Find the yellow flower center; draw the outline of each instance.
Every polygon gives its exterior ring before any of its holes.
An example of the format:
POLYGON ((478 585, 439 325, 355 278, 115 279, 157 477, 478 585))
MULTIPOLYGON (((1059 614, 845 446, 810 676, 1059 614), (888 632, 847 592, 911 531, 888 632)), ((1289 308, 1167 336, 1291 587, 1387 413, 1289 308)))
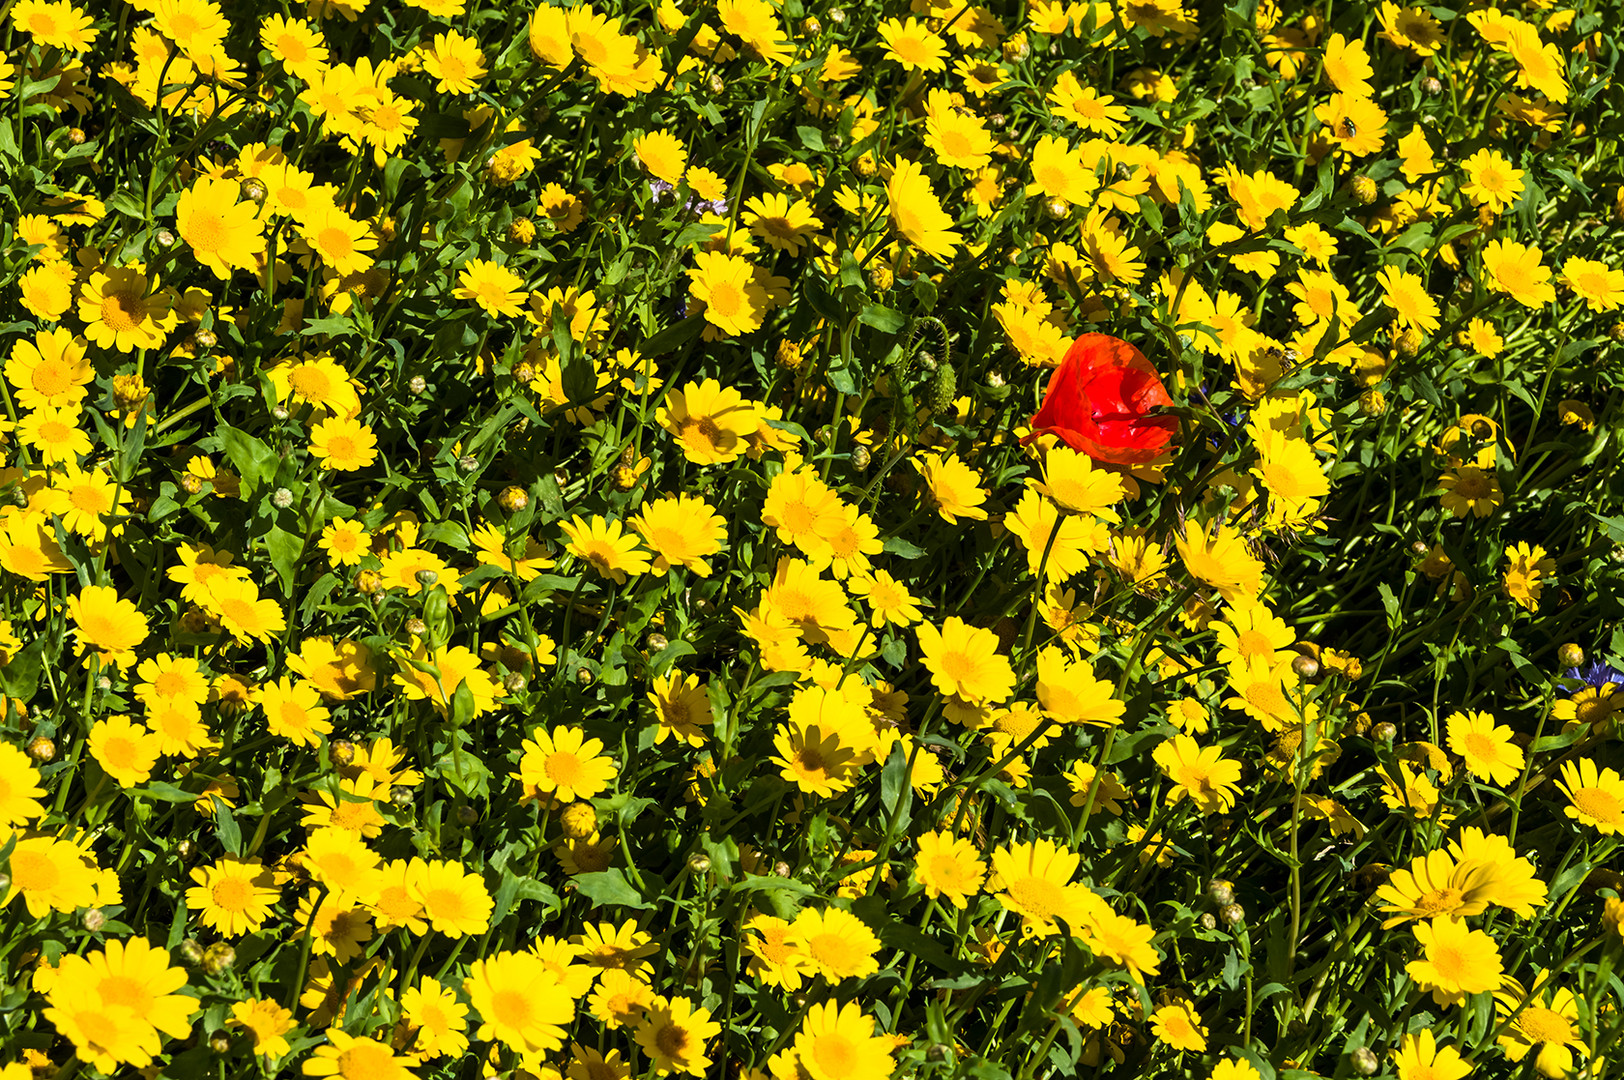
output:
POLYGON ((1497 762, 1499 758, 1499 744, 1490 735, 1479 732, 1471 732, 1464 740, 1467 758, 1485 762, 1497 762))
MULTIPOLYGON (((222 619, 241 627, 248 627, 257 625, 253 604, 241 599, 230 599, 220 604, 220 614, 222 619)), ((282 710, 285 723, 290 709, 297 710, 297 715, 302 719, 304 711, 291 703, 286 703, 282 710)))
POLYGON ((121 769, 134 769, 138 756, 138 747, 134 740, 123 736, 115 736, 105 741, 101 748, 101 758, 113 767, 121 769))
POLYGON ((14 851, 10 863, 11 874, 15 887, 24 892, 48 892, 56 888, 61 879, 61 873, 55 862, 48 856, 35 851, 14 851))
POLYGON ((43 396, 52 397, 69 391, 75 385, 69 365, 59 361, 47 359, 35 366, 30 374, 30 383, 33 389, 43 396))
POLYGON ((702 453, 715 453, 718 449, 725 434, 710 417, 690 417, 681 423, 679 437, 686 447, 702 453))
POLYGON ((656 1045, 662 1055, 673 1058, 679 1058, 687 1052, 691 1039, 690 1033, 679 1024, 667 1024, 658 1031, 655 1040, 656 1045))
POLYGON ((544 771, 548 777, 556 786, 574 788, 579 786, 584 778, 584 764, 576 754, 567 752, 555 752, 547 757, 544 771))
POLYGON ((225 911, 233 913, 242 913, 248 909, 253 899, 253 887, 248 881, 240 877, 228 876, 217 880, 210 890, 211 899, 215 906, 225 911))
POLYGON ((1576 789, 1572 797, 1573 802, 1587 818, 1600 822, 1615 822, 1619 819, 1621 805, 1619 799, 1604 789, 1595 787, 1576 789))
POLYGON ((1463 895, 1460 889, 1446 887, 1425 893, 1413 904, 1413 911, 1421 917, 1430 917, 1455 911, 1459 906, 1463 895))
POLYGON ((427 909, 438 916, 455 921, 465 918, 467 913, 463 895, 458 890, 444 887, 430 890, 424 895, 424 902, 427 909))
POLYGON ((839 1032, 830 1032, 817 1037, 812 1048, 812 1054, 825 1075, 835 1077, 854 1075, 859 1063, 859 1050, 852 1040, 839 1032))
POLYGON ((1048 921, 1062 908, 1064 900, 1063 890, 1057 885, 1046 879, 1034 876, 1028 876, 1009 883, 1006 890, 1015 910, 1035 920, 1048 921))
POLYGON ((342 463, 354 460, 358 455, 355 439, 347 435, 336 435, 329 437, 326 441, 326 456, 342 463))
POLYGON ((528 997, 520 991, 504 989, 495 993, 492 998, 492 1012, 498 1023, 510 1028, 523 1030, 530 1023, 532 1012, 528 997))
POLYGON ((1533 1043, 1544 1043, 1565 1044, 1574 1041, 1573 1027, 1565 1017, 1550 1009, 1537 1006, 1528 1006, 1519 1017, 1516 1023, 1526 1038, 1533 1043))
POLYGON ((345 1080, 388 1080, 398 1074, 393 1055, 387 1046, 368 1040, 363 1040, 353 1044, 338 1056, 338 1075, 345 1080))
POLYGON ((323 257, 330 262, 336 262, 347 258, 354 253, 353 243, 348 233, 344 230, 335 226, 331 226, 318 231, 317 242, 323 257))
POLYGON ((132 291, 124 290, 104 295, 100 309, 101 321, 116 333, 127 333, 137 330, 145 320, 144 299, 132 291))
POLYGON ((186 240, 197 252, 208 253, 217 252, 223 247, 228 237, 228 233, 224 216, 217 213, 205 213, 189 216, 186 240))
POLYGON ((274 40, 275 47, 286 63, 298 64, 308 59, 309 53, 302 39, 294 33, 286 32, 274 40))

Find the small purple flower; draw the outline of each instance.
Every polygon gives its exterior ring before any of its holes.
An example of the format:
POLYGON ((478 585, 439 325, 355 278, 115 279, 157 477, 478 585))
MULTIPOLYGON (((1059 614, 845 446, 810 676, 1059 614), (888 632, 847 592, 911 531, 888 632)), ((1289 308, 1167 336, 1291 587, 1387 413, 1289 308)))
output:
POLYGON ((1608 683, 1624 684, 1624 673, 1598 660, 1593 660, 1582 668, 1575 667, 1567 669, 1563 674, 1567 678, 1582 681, 1590 688, 1597 689, 1608 683))

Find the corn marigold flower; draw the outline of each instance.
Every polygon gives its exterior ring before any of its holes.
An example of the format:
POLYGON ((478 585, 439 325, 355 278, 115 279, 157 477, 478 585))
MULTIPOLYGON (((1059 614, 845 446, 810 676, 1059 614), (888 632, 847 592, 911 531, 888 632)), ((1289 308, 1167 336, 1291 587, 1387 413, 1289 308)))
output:
POLYGON ((1544 585, 1551 581, 1556 568, 1555 560, 1548 557, 1542 547, 1521 542, 1506 548, 1505 555, 1509 562, 1503 574, 1504 590, 1519 606, 1531 612, 1536 611, 1544 585))
POLYGON ((171 293, 157 288, 145 274, 133 267, 94 270, 79 290, 78 316, 85 324, 85 336, 100 348, 115 348, 121 353, 160 347, 166 333, 178 323, 178 317, 173 313, 171 293))
POLYGON ((1486 279, 1484 283, 1491 291, 1505 293, 1526 307, 1538 308, 1555 301, 1555 290, 1550 281, 1552 271, 1542 263, 1542 251, 1537 247, 1506 239, 1489 241, 1482 251, 1482 263, 1486 279))
POLYGON ((686 272, 690 280, 689 292, 693 299, 704 304, 703 314, 707 322, 725 334, 747 334, 759 328, 768 309, 767 292, 756 280, 754 266, 741 256, 715 251, 701 251, 695 254, 696 266, 686 272))
POLYGON ((1486 207, 1491 213, 1498 213, 1508 208, 1524 190, 1524 171, 1514 168, 1509 160, 1497 150, 1483 147, 1464 161, 1461 167, 1466 176, 1459 189, 1477 206, 1486 207))
POLYGON ((564 802, 594 798, 609 788, 616 775, 616 765, 602 754, 605 745, 598 739, 588 739, 580 728, 561 725, 550 732, 538 729, 522 744, 523 750, 518 776, 525 785, 541 793, 552 795, 564 802))
POLYGON ((942 72, 946 70, 947 49, 945 41, 916 18, 909 17, 905 22, 895 18, 883 20, 875 30, 886 46, 886 58, 897 62, 907 71, 942 72))
POLYGON ((714 723, 707 684, 702 684, 697 676, 673 672, 653 677, 647 698, 654 708, 657 728, 654 740, 656 746, 672 737, 691 746, 704 745, 704 735, 700 729, 714 723))
POLYGON ((75 624, 74 634, 81 654, 87 649, 94 649, 104 664, 128 667, 135 665, 134 649, 147 639, 150 631, 146 617, 134 602, 119 598, 115 589, 104 586, 86 586, 77 594, 68 598, 65 605, 68 616, 75 624))
POLYGON ((1596 312, 1616 311, 1624 302, 1624 270, 1616 269, 1599 260, 1571 257, 1563 264, 1562 283, 1584 301, 1589 310, 1596 312))
POLYGON ((1150 1018, 1153 1032, 1158 1039, 1178 1050, 1204 1052, 1207 1047, 1207 1029, 1202 1023, 1199 1015, 1188 1001, 1181 1000, 1154 1010, 1150 1018))
POLYGON ((1464 758, 1468 771, 1477 778, 1504 787, 1516 781, 1524 763, 1524 751, 1512 742, 1513 733, 1510 727, 1495 724, 1493 714, 1481 711, 1466 712, 1456 711, 1445 720, 1449 748, 1464 758))
POLYGON ((919 836, 914 876, 930 899, 945 897, 956 908, 964 910, 970 898, 980 893, 987 869, 971 841, 948 832, 931 831, 919 836))
POLYGON ((93 24, 93 18, 64 0, 19 0, 10 10, 10 19, 17 29, 28 34, 36 44, 43 48, 57 48, 75 54, 89 51, 100 31, 93 24))
POLYGON ((628 575, 639 575, 649 572, 651 565, 650 555, 638 548, 638 537, 626 531, 620 521, 595 515, 589 520, 577 515, 570 520, 561 523, 560 527, 568 538, 567 551, 591 566, 599 574, 621 585, 626 582, 628 575))
POLYGON ((1501 958, 1495 940, 1484 931, 1470 929, 1462 918, 1445 916, 1414 924, 1413 931, 1423 950, 1422 957, 1406 964, 1406 971, 1422 990, 1431 991, 1436 1004, 1443 1006, 1464 1002, 1468 995, 1494 990, 1500 985, 1503 973, 1501 958))
POLYGON ((788 40, 783 34, 777 11, 767 0, 720 0, 716 7, 716 16, 725 31, 739 37, 762 62, 787 65, 795 53, 788 40))
POLYGON ((95 376, 87 356, 86 342, 63 329, 37 331, 32 340, 19 337, 13 344, 4 371, 7 380, 15 390, 16 403, 26 409, 77 409, 87 393, 86 387, 95 376))
POLYGON ((1234 806, 1241 773, 1240 762, 1223 758, 1221 749, 1215 746, 1201 747, 1188 735, 1178 735, 1157 745, 1153 753, 1156 763, 1174 784, 1165 797, 1170 806, 1188 797, 1202 815, 1226 812, 1234 806))
POLYGON ((651 1069, 656 1077, 679 1072, 698 1077, 704 1075, 712 1062, 705 1052, 708 1042, 721 1031, 721 1025, 711 1020, 710 1011, 697 1006, 687 998, 656 996, 645 1010, 634 1034, 638 1046, 648 1055, 651 1069))
POLYGON ((259 930, 281 895, 281 880, 257 858, 243 859, 228 855, 212 866, 192 868, 189 875, 196 884, 186 890, 187 907, 197 913, 202 924, 230 938, 259 930))
POLYGON ((1579 1059, 1589 1059, 1591 1046, 1583 1037, 1578 1001, 1571 989, 1556 986, 1551 972, 1542 968, 1535 975, 1532 993, 1509 976, 1494 993, 1497 1019, 1504 1025, 1496 1041, 1509 1060, 1521 1063, 1531 1052, 1535 1053, 1535 1071, 1549 1080, 1558 1080, 1574 1074, 1579 1059))
POLYGON ((1624 831, 1624 781, 1616 771, 1610 768, 1598 768, 1593 758, 1582 758, 1577 761, 1562 762, 1561 777, 1557 784, 1569 800, 1570 805, 1564 807, 1564 814, 1571 819, 1595 829, 1604 836, 1624 831))
POLYGON ((486 60, 475 39, 451 30, 435 35, 423 59, 423 70, 436 80, 436 88, 442 93, 457 95, 473 92, 487 73, 486 60))
POLYGON ((1438 1046, 1432 1028, 1424 1028, 1418 1033, 1405 1034, 1399 1046, 1391 1054, 1399 1080, 1464 1080, 1472 1071, 1471 1065, 1462 1058, 1458 1050, 1451 1046, 1438 1046))
POLYGON ((874 1019, 866 1015, 855 1000, 842 1005, 833 1001, 813 1005, 807 1011, 790 1051, 796 1067, 813 1080, 882 1080, 896 1071, 892 1055, 895 1044, 891 1038, 875 1032, 874 1019))
POLYGON ((523 314, 526 295, 524 279, 506 267, 486 260, 470 260, 458 273, 460 285, 451 293, 454 298, 473 301, 489 315, 514 317, 523 314))
POLYGON ((251 997, 232 1004, 232 1017, 226 1021, 227 1028, 243 1028, 252 1035, 252 1052, 257 1056, 280 1058, 290 1053, 291 1047, 285 1037, 295 1026, 292 1012, 272 1000, 251 997))
POLYGON ((242 185, 232 180, 201 178, 193 186, 182 193, 176 205, 176 230, 191 248, 195 257, 222 280, 228 280, 235 269, 253 269, 264 248, 263 232, 264 222, 259 216, 259 207, 253 201, 239 201, 242 185))
POLYGON ((1479 518, 1490 516, 1502 503, 1502 494, 1495 472, 1473 465, 1468 465, 1446 474, 1439 481, 1442 507, 1455 518, 1464 518, 1469 513, 1479 518))
POLYGON ((877 972, 880 941, 863 921, 846 910, 830 907, 821 910, 809 907, 801 910, 793 923, 794 931, 805 944, 807 955, 817 973, 832 985, 849 978, 862 978, 877 972))
POLYGON ((951 259, 962 239, 961 234, 951 229, 953 218, 943 210, 931 182, 917 163, 900 158, 895 164, 886 188, 890 218, 895 229, 911 244, 933 257, 944 260, 951 259))

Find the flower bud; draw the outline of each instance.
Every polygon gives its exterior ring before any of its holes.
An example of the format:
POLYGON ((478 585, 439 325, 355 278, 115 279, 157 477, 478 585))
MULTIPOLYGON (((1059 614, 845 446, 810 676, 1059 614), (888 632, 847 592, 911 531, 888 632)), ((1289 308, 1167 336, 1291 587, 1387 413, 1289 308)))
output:
POLYGON ((793 867, 785 861, 780 860, 773 865, 773 875, 787 878, 793 876, 793 867))
POLYGON ((791 371, 799 369, 803 361, 802 349, 799 343, 786 339, 779 341, 775 354, 775 360, 779 367, 791 371))
POLYGON ((429 569, 424 569, 417 571, 414 575, 414 579, 420 587, 427 589, 432 587, 438 582, 438 576, 437 572, 429 569))
POLYGON ((427 633, 427 626, 423 619, 413 616, 406 620, 404 625, 407 632, 415 637, 421 637, 427 633))
POLYGON ((1380 390, 1372 388, 1361 393, 1359 400, 1359 407, 1362 414, 1373 417, 1379 417, 1385 414, 1387 410, 1387 404, 1385 396, 1380 390))
POLYGON ((218 1031, 209 1036, 208 1045, 212 1053, 223 1056, 231 1052, 231 1038, 228 1032, 218 1031))
POLYGON ((852 449, 850 457, 853 466, 859 470, 866 470, 871 463, 872 457, 870 452, 865 446, 858 444, 852 449))
POLYGON ((950 1048, 946 1044, 938 1043, 934 1043, 926 1049, 926 1060, 933 1063, 938 1063, 947 1060, 950 1048))
POLYGON ((475 455, 464 455, 457 460, 458 468, 465 473, 472 473, 478 470, 480 466, 480 461, 475 455))
POLYGON ((1004 60, 1008 62, 1017 63, 1025 60, 1032 54, 1026 35, 1023 30, 1011 36, 1002 43, 1001 49, 1004 60))
POLYGON ((95 686, 98 690, 104 692, 111 690, 113 684, 111 678, 106 675, 97 675, 95 686))
POLYGON ((411 806, 415 800, 415 795, 409 787, 403 786, 394 786, 390 792, 390 803, 397 808, 403 808, 411 806))
POLYGON ((1246 916, 1244 908, 1239 903, 1230 903, 1221 908, 1219 913, 1226 925, 1233 927, 1238 925, 1244 921, 1246 916))
MULTIPOLYGON (((1381 1064, 1377 1055, 1369 1047, 1359 1047, 1351 1053, 1350 1058, 1354 1071, 1363 1076, 1372 1076, 1381 1070, 1381 1064)), ((1430 79, 1426 81, 1437 83, 1436 79, 1430 79)))
POLYGON ((218 975, 229 970, 234 966, 236 955, 233 947, 225 942, 218 942, 208 947, 204 954, 203 965, 205 972, 211 976, 218 975))
POLYGON ((107 918, 103 910, 98 907, 86 908, 81 917, 81 921, 84 929, 92 933, 99 932, 106 924, 107 918))
POLYGON ((507 234, 509 240, 518 244, 527 245, 534 241, 536 233, 535 223, 526 217, 519 217, 509 224, 507 234))
POLYGON ((421 396, 426 392, 427 386, 426 380, 420 375, 414 375, 408 382, 408 389, 411 394, 421 396))
POLYGON ((1362 205, 1371 205, 1378 199, 1379 191, 1376 182, 1369 176, 1361 174, 1354 177, 1351 182, 1349 190, 1353 198, 1362 205))
POLYGON ((701 852, 690 857, 688 861, 688 868, 693 874, 702 875, 709 873, 712 865, 710 858, 705 854, 701 852))
POLYGON ((340 768, 346 768, 352 764, 356 756, 357 748, 353 742, 343 739, 335 739, 330 742, 328 747, 329 759, 334 766, 340 768))
POLYGON ((523 692, 528 684, 528 678, 520 671, 510 671, 504 676, 503 683, 505 690, 510 694, 518 694, 523 692))
POLYGON ((867 275, 867 280, 872 287, 880 292, 888 290, 894 285, 894 275, 890 267, 882 263, 871 268, 867 275))
POLYGON ((1377 741, 1386 742, 1391 742, 1396 738, 1397 732, 1396 726, 1389 722, 1384 721, 1375 725, 1372 729, 1372 735, 1377 741))
POLYGON ((251 177, 242 181, 240 186, 243 197, 255 203, 262 203, 267 196, 267 189, 264 183, 257 178, 251 177))
POLYGON ((1560 666, 1566 668, 1577 668, 1585 662, 1586 656, 1582 647, 1575 643, 1563 643, 1558 650, 1558 661, 1560 666))
POLYGON ((565 807, 560 816, 560 826, 564 836, 573 839, 585 839, 597 831, 598 825, 597 813, 590 803, 583 801, 576 801, 565 807))
POLYGON ((503 510, 509 513, 517 513, 527 509, 530 500, 527 491, 519 486, 514 485, 503 488, 498 499, 499 504, 503 510))
POLYGON ((1431 97, 1436 97, 1442 94, 1444 90, 1443 84, 1439 79, 1434 76, 1427 76, 1422 81, 1421 87, 1424 93, 1431 97))
POLYGON ((1043 210, 1047 217, 1056 220, 1062 220, 1068 217, 1071 211, 1071 204, 1065 199, 1055 197, 1044 201, 1043 210))
POLYGON ((576 677, 578 684, 583 686, 590 685, 594 680, 594 676, 590 669, 584 666, 579 668, 576 673, 576 677))
POLYGON ((363 569, 356 575, 356 589, 363 594, 370 595, 380 592, 383 588, 383 580, 381 575, 377 570, 363 569))
POLYGON ((1232 882, 1222 879, 1214 879, 1207 885, 1207 895, 1212 902, 1221 907, 1233 903, 1234 895, 1232 882))
POLYGON ((175 234, 167 228, 159 228, 154 235, 154 239, 160 247, 167 248, 172 247, 176 240, 175 234))
POLYGON ((271 499, 272 505, 278 509, 288 509, 294 504, 294 495, 290 489, 283 487, 278 487, 273 493, 271 499))
POLYGON ((184 939, 176 949, 177 954, 183 962, 189 965, 198 965, 204 961, 204 950, 194 939, 184 939))
POLYGON ((1301 655, 1293 660, 1291 665, 1293 670, 1298 676, 1306 681, 1314 681, 1320 674, 1320 664, 1313 656, 1301 655))
POLYGON ((1394 347, 1401 355, 1413 357, 1418 354, 1423 344, 1423 338, 1420 331, 1414 325, 1406 328, 1394 338, 1394 347))
POLYGON ((464 827, 469 827, 477 823, 479 819, 479 814, 475 808, 467 804, 461 804, 456 808, 455 815, 458 824, 464 827))
POLYGON ((176 855, 183 864, 192 862, 198 854, 198 843, 190 837, 182 837, 176 844, 176 855))
POLYGON ((821 24, 815 16, 807 16, 802 23, 802 29, 803 33, 809 36, 814 36, 820 33, 822 29, 821 24))
POLYGON ((77 127, 69 128, 68 137, 68 141, 75 146, 83 145, 87 137, 83 129, 77 127))
POLYGON ((645 648, 650 652, 659 652, 669 646, 669 640, 665 634, 657 632, 651 632, 645 639, 645 648))
POLYGON ((1217 918, 1212 912, 1203 912, 1200 918, 1200 922, 1204 929, 1209 930, 1215 930, 1219 924, 1217 918))
POLYGON ((281 421, 288 420, 291 414, 285 407, 278 405, 273 407, 271 411, 274 419, 281 421))

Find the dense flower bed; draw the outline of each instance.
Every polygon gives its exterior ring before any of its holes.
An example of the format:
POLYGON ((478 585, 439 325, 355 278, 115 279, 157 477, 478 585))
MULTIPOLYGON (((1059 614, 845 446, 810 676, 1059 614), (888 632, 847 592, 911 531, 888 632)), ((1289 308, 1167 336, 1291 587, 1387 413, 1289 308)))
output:
POLYGON ((494 4, 473 0, 312 0, 304 7, 195 0, 14 0, 0 8, 0 340, 5 414, 0 482, 0 1078, 278 1076, 880 1080, 888 1076, 1203 1076, 1594 1077, 1618 1071, 1624 781, 1618 775, 1624 516, 1620 455, 1620 9, 1145 2, 494 4))

